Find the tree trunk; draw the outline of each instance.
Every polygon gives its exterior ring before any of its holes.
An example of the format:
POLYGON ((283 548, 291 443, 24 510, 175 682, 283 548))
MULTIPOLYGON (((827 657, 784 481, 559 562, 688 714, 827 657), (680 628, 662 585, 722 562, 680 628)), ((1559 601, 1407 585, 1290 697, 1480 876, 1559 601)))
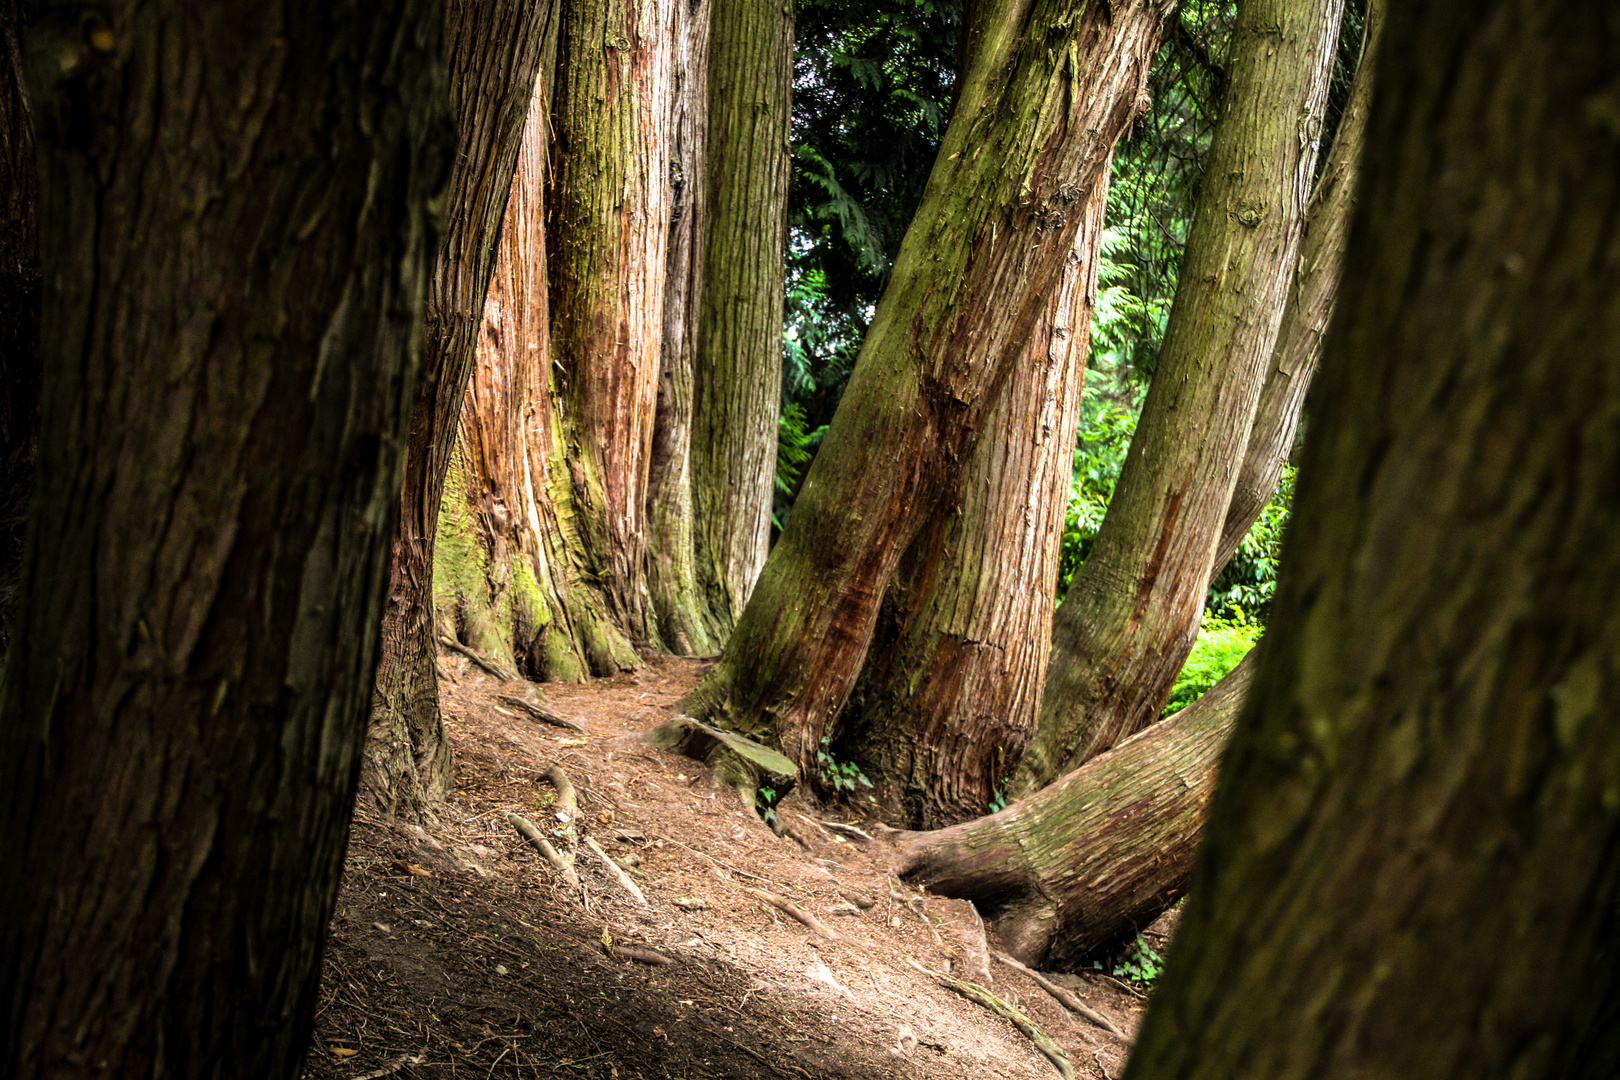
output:
POLYGON ((1070 483, 1108 187, 1107 170, 1085 197, 1069 267, 1016 365, 961 480, 914 542, 890 585, 878 631, 834 742, 834 758, 855 761, 876 786, 873 795, 887 820, 932 828, 981 815, 1005 786, 1035 726, 1050 635, 1062 529, 1070 483))
POLYGON ((1307 214, 1298 267, 1213 562, 1215 575, 1227 564, 1272 497, 1295 440, 1304 402, 1320 357, 1322 340, 1330 321, 1342 272, 1367 117, 1370 111, 1377 44, 1383 19, 1383 0, 1367 0, 1364 17, 1361 61, 1327 161, 1317 180, 1307 214))
POLYGON ((1032 793, 1158 717, 1196 636, 1219 535, 1251 427, 1294 272, 1343 0, 1241 0, 1234 32, 1228 84, 1159 362, 1112 503, 1092 550, 1058 609, 1040 722, 1011 789, 1018 798, 1032 793))
POLYGON ((822 735, 857 677, 885 588, 901 556, 969 454, 1007 375, 1057 286, 1080 222, 1076 206, 1102 174, 1115 136, 1138 110, 1147 68, 1168 5, 1161 0, 1097 6, 1068 0, 1004 0, 999 18, 988 18, 918 213, 908 232, 835 419, 720 664, 683 703, 686 710, 748 733, 774 738, 801 767, 812 766, 822 735))
POLYGON ((1344 290, 1329 340, 1281 578, 1253 689, 1227 755, 1186 913, 1127 1075, 1137 1080, 1202 1077, 1611 1077, 1620 1072, 1620 730, 1611 717, 1620 681, 1620 267, 1620 33, 1606 4, 1437 3, 1392 6, 1344 290))
POLYGON ((22 48, 23 20, 21 0, 0 0, 0 657, 9 643, 14 600, 20 577, 28 502, 32 483, 34 451, 37 439, 40 372, 39 346, 40 268, 36 208, 38 185, 32 125, 24 77, 22 48))
POLYGON ((445 48, 459 136, 446 209, 446 225, 431 283, 423 344, 423 375, 411 415, 403 489, 391 550, 388 601, 382 623, 382 649, 364 764, 364 789, 383 813, 421 813, 448 788, 451 757, 438 707, 432 581, 437 520, 511 179, 540 60, 549 5, 510 0, 449 0, 445 12, 445 48))
POLYGON ((715 0, 709 76, 708 237, 704 256, 691 462, 696 562, 701 599, 725 636, 737 622, 767 556, 774 491, 782 376, 782 339, 794 28, 792 6, 776 0, 715 0))
POLYGON ((675 0, 610 0, 602 4, 574 4, 565 13, 558 101, 554 114, 558 151, 549 243, 553 361, 560 369, 560 387, 575 434, 566 463, 572 477, 577 533, 590 573, 600 582, 612 619, 636 644, 658 648, 662 639, 648 591, 646 566, 647 492, 663 336, 665 275, 671 209, 672 96, 680 3, 675 0))
POLYGON ((1031 966, 1063 967, 1128 938, 1157 918, 1184 893, 1220 759, 1250 683, 1253 654, 1192 705, 1097 757, 1035 795, 996 814, 934 832, 897 834, 895 871, 938 894, 973 900, 995 927, 1010 953, 1031 966))
POLYGON ((378 645, 391 528, 441 199, 453 152, 437 3, 130 4, 45 8, 28 29, 30 92, 39 144, 43 386, 37 478, 18 611, 0 707, 0 1071, 8 1077, 297 1077, 311 1030, 321 949, 340 877, 378 645))
POLYGON ((550 349, 545 217, 550 65, 537 80, 508 201, 506 217, 485 307, 474 370, 463 405, 459 445, 446 483, 433 576, 438 632, 459 639, 533 679, 575 682, 636 667, 640 660, 608 616, 605 597, 586 572, 574 522, 578 519, 567 461, 572 430, 556 385, 550 349))

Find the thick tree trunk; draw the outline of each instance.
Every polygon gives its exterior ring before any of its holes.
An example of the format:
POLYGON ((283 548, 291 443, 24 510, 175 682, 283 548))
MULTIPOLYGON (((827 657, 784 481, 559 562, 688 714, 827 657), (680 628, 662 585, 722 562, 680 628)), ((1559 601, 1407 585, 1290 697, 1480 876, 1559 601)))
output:
POLYGON ((1329 155, 1315 186, 1307 214, 1298 267, 1213 562, 1215 575, 1225 566, 1272 498, 1295 440, 1304 402, 1320 357, 1322 340, 1330 321, 1342 272, 1367 120, 1370 111, 1377 44, 1383 20, 1384 0, 1368 0, 1364 14, 1361 61, 1329 155))
POLYGON ((683 703, 688 711, 777 741, 800 766, 811 765, 827 722, 838 711, 859 671, 883 594, 898 561, 949 485, 987 420, 1004 380, 1058 284, 1080 222, 1077 207, 1105 169, 1115 136, 1136 112, 1167 5, 1161 0, 1098 6, 1066 0, 1006 0, 979 43, 927 188, 830 431, 809 473, 786 531, 771 555, 720 664, 683 703))
POLYGON ((363 786, 383 813, 422 813, 449 785, 450 755, 438 707, 432 581, 437 520, 504 212, 511 179, 539 64, 549 5, 508 0, 449 0, 445 13, 445 47, 459 137, 446 208, 446 229, 435 265, 423 343, 423 375, 411 415, 403 489, 392 543, 388 597, 382 628, 382 649, 365 758, 363 786))
POLYGON ((833 756, 856 762, 875 784, 874 797, 887 820, 935 828, 982 814, 1007 782, 1035 726, 1048 650, 1062 529, 1070 482, 1108 186, 1106 169, 1084 201, 1070 264, 1012 373, 962 478, 912 545, 893 581, 865 668, 841 719, 833 756))
POLYGON ((776 0, 715 0, 709 74, 708 236, 703 263, 691 458, 695 550, 700 596, 725 636, 736 623, 766 559, 773 502, 782 376, 782 338, 794 27, 792 6, 776 0))
POLYGON ((310 1033, 322 945, 340 876, 375 665, 402 446, 417 373, 423 307, 437 242, 435 213, 453 159, 438 4, 321 2, 250 4, 127 3, 45 9, 28 30, 30 90, 39 140, 43 387, 38 469, 18 615, 0 710, 0 1067, 5 1077, 297 1077, 310 1033))
POLYGON ((1439 2, 1392 6, 1344 290, 1329 340, 1282 575, 1253 690, 1229 748, 1185 918, 1127 1074, 1135 1080, 1202 1077, 1612 1077, 1620 1071, 1620 734, 1611 707, 1620 689, 1620 269, 1620 35, 1608 5, 1439 2))
POLYGON ((663 338, 667 248, 672 210, 670 156, 674 147, 672 99, 681 4, 674 0, 609 0, 601 4, 571 4, 565 15, 555 123, 558 154, 548 250, 552 327, 551 344, 567 415, 577 432, 566 462, 572 478, 577 534, 590 573, 600 582, 612 619, 636 644, 658 648, 662 642, 646 579, 647 491, 663 338))
POLYGON ((1011 789, 1021 798, 1157 719, 1196 636, 1217 545, 1294 274, 1343 0, 1240 0, 1227 89, 1159 363, 1109 511, 1091 553, 1058 609, 1040 722, 1011 789))
POLYGON ((434 602, 439 632, 457 638, 535 680, 573 681, 635 668, 640 661, 608 616, 605 598, 584 569, 567 460, 571 429, 555 386, 550 352, 545 219, 546 164, 548 156, 548 66, 537 81, 508 200, 506 219, 486 302, 475 366, 464 402, 459 446, 447 480, 434 563, 434 602))
POLYGON ((36 207, 38 188, 33 129, 24 77, 22 49, 23 21, 21 0, 0 0, 0 657, 9 642, 14 601, 21 569, 28 501, 32 483, 34 450, 37 439, 40 373, 39 344, 40 268, 36 207))
POLYGON ((1028 964, 1062 967, 1122 941, 1151 923, 1185 892, 1220 759, 1250 683, 1252 655, 1196 702, 1155 726, 1126 740, 1035 795, 996 814, 934 832, 897 834, 895 871, 935 893, 974 900, 1014 955, 1028 964))

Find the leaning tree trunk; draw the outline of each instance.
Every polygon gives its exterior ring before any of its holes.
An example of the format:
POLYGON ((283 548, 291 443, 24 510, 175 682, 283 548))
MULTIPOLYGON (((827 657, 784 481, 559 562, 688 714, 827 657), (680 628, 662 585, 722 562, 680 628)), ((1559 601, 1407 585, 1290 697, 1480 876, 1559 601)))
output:
POLYGON ((463 405, 459 444, 446 480, 433 573, 434 607, 438 633, 461 641, 531 679, 572 682, 634 668, 639 660, 608 617, 605 598, 586 572, 572 522, 578 520, 566 463, 568 429, 556 391, 549 347, 544 196, 547 176, 550 49, 536 86, 508 199, 506 218, 485 305, 475 364, 463 405))
POLYGON ((1184 893, 1221 756, 1250 683, 1252 655, 1197 701, 1162 722, 1114 747, 1035 795, 996 814, 933 832, 896 834, 895 871, 938 894, 974 900, 1012 954, 1029 965, 1063 967, 1124 940, 1150 924, 1184 893))
POLYGON ((0 0, 0 657, 9 643, 14 599, 21 569, 28 500, 32 483, 34 450, 37 438, 40 371, 39 346, 40 269, 36 204, 38 193, 33 131, 22 64, 22 0, 0 0))
POLYGON ((418 388, 406 447, 404 484, 392 543, 387 606, 383 617, 382 646, 362 783, 370 799, 385 813, 420 813, 448 788, 451 753, 439 713, 431 570, 439 510, 511 179, 540 59, 548 5, 514 0, 449 0, 445 13, 445 46, 459 136, 446 209, 446 226, 431 285, 423 347, 423 378, 418 388))
POLYGON ((1025 797, 1158 717, 1196 636, 1215 552, 1295 270, 1343 0, 1240 0, 1233 40, 1229 80, 1159 362, 1116 491, 1094 546, 1057 611, 1041 717, 1011 790, 1025 797))
POLYGON ((786 531, 775 547, 719 665, 683 703, 687 710, 739 730, 774 738, 801 767, 811 765, 825 728, 858 674, 884 591, 900 558, 973 448, 1004 381, 1056 288, 1079 226, 1077 206, 1105 169, 1113 142, 1096 134, 1119 132, 1139 107, 1148 65, 1168 4, 1161 0, 1099 5, 1067 0, 1005 0, 977 47, 921 205, 907 235, 838 412, 803 486, 786 531))
POLYGON ((1391 8, 1345 285, 1328 343, 1271 627, 1226 760, 1186 912, 1127 1074, 1134 1080, 1240 1076, 1253 1080, 1330 1076, 1600 1078, 1620 1073, 1620 728, 1611 717, 1620 682, 1620 176, 1620 38, 1610 6, 1561 0, 1532 3, 1437 1, 1391 8))
POLYGON ((875 784, 873 795, 886 820, 933 828, 982 814, 1008 780, 1035 725, 1048 649, 1063 524, 1072 470, 1108 186, 1106 170, 1086 196, 1069 266, 1015 367, 964 473, 927 527, 920 532, 891 583, 874 641, 833 743, 835 758, 854 761, 875 784))
POLYGON ((681 3, 676 0, 608 0, 600 4, 571 4, 565 13, 555 123, 558 154, 548 233, 552 355, 573 436, 567 467, 572 479, 577 534, 589 572, 600 582, 612 619, 637 645, 657 648, 663 643, 648 589, 646 549, 647 492, 663 336, 664 290, 671 209, 672 98, 681 3))
POLYGON ((767 556, 774 490, 782 375, 782 338, 794 23, 792 6, 776 0, 715 0, 709 76, 708 234, 703 263, 703 287, 699 315, 691 464, 698 597, 725 636, 737 622, 767 556))
POLYGON ((1213 578, 1229 561, 1274 494, 1294 442, 1307 393, 1319 361, 1322 340, 1330 321, 1342 272, 1367 117, 1370 111, 1377 44, 1383 19, 1384 0, 1367 0, 1364 14, 1360 63, 1328 159, 1316 182, 1306 219, 1299 263, 1213 561, 1213 578))
POLYGON ((249 4, 120 3, 44 10, 27 34, 40 171, 43 388, 37 474, 17 619, 0 707, 0 1073, 8 1077, 297 1077, 311 1032, 321 949, 338 887, 377 655, 388 551, 440 203, 455 141, 446 99, 439 4, 318 1, 249 4))

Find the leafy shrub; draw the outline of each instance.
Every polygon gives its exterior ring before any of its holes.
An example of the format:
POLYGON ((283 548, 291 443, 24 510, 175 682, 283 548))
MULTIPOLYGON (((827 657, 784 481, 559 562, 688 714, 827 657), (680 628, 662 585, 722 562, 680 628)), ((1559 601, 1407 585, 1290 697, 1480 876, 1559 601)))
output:
POLYGON ((1172 713, 1195 701, 1235 667, 1259 639, 1264 629, 1263 625, 1239 611, 1234 618, 1225 619, 1206 613, 1201 623, 1197 640, 1173 687, 1165 713, 1172 713))
POLYGON ((1243 617, 1247 612, 1260 622, 1265 621, 1275 589, 1284 530, 1291 511, 1296 469, 1285 465, 1276 491, 1259 518, 1246 535, 1226 567, 1212 582, 1206 598, 1206 610, 1221 618, 1230 619, 1243 617))

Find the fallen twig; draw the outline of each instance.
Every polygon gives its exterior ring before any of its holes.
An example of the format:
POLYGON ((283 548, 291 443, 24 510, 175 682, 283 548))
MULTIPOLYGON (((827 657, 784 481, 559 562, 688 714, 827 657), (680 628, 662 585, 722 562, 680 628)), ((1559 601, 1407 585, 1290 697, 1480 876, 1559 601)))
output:
POLYGON ((497 701, 512 708, 520 710, 533 719, 557 727, 581 733, 587 733, 587 729, 542 704, 534 703, 512 695, 497 695, 497 701))
POLYGON ((661 953, 651 950, 622 945, 615 943, 609 950, 614 957, 656 966, 667 966, 675 963, 674 959, 661 953))
POLYGON ((563 877, 572 888, 580 888, 580 882, 572 864, 572 857, 565 859, 529 820, 517 814, 510 812, 507 816, 510 823, 563 877))
POLYGON ((442 635, 437 639, 440 645, 464 656, 493 676, 503 681, 513 681, 519 678, 516 674, 505 669, 492 659, 466 646, 446 635, 442 635))
POLYGON ((744 885, 735 885, 738 889, 755 897, 795 919, 820 936, 828 940, 841 940, 840 936, 820 921, 817 917, 803 909, 793 902, 770 892, 744 885))
POLYGON ((610 858, 593 837, 586 836, 584 842, 598 857, 606 867, 611 875, 623 889, 632 895, 641 906, 648 906, 645 896, 636 884, 617 863, 610 858))
POLYGON ((933 977, 947 988, 1008 1020, 1028 1037, 1066 1080, 1073 1080, 1074 1073, 1072 1063, 1065 1051, 1029 1018, 1003 1000, 982 987, 932 970, 908 957, 905 962, 916 970, 933 977))
POLYGON ((807 818, 820 827, 828 831, 862 843, 873 843, 873 837, 866 832, 854 826, 831 821, 823 821, 807 818))
POLYGON ((375 1080, 395 1074, 407 1065, 420 1065, 424 1059, 424 1055, 406 1055, 402 1054, 374 1070, 354 1077, 353 1080, 375 1080))
POLYGON ((1070 992, 1054 983, 1004 952, 996 951, 992 954, 1000 961, 1028 976, 1063 1005, 1126 1043, 1130 1042, 1129 1036, 1108 1018, 1086 1005, 1070 992))
POLYGON ((943 940, 934 926, 932 921, 922 906, 921 897, 909 897, 891 889, 888 897, 893 901, 898 901, 904 908, 917 916, 929 930, 937 944, 943 944, 943 940))

